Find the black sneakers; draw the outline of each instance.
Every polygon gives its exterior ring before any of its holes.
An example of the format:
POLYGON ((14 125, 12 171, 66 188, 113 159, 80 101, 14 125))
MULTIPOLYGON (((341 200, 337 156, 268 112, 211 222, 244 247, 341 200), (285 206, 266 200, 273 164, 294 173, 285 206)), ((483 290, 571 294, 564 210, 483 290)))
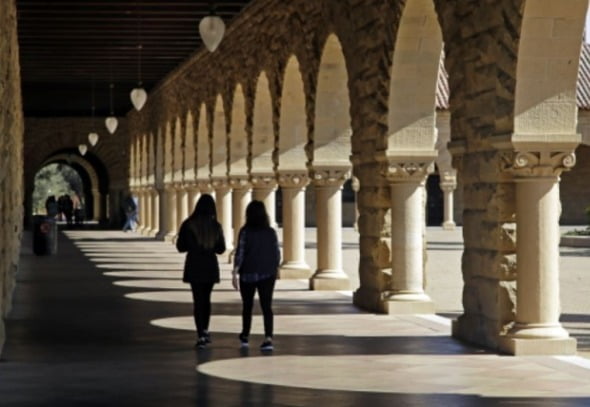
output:
POLYGON ((248 341, 248 336, 243 334, 240 334, 239 337, 240 342, 240 346, 243 348, 245 348, 249 346, 248 341))
POLYGON ((263 351, 272 351, 274 348, 272 342, 272 338, 267 337, 260 346, 260 350, 263 351))
POLYGON ((198 339, 195 346, 196 347, 200 349, 202 349, 206 348, 207 341, 205 337, 202 337, 198 339))

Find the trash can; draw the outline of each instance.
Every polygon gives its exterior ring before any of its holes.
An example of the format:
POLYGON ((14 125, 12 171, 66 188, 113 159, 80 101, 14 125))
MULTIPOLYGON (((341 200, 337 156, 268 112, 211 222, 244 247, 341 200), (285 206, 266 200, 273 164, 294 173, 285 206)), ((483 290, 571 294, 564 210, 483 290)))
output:
POLYGON ((37 255, 47 255, 56 254, 57 250, 57 225, 54 219, 50 217, 41 215, 37 215, 33 217, 33 252, 37 255))

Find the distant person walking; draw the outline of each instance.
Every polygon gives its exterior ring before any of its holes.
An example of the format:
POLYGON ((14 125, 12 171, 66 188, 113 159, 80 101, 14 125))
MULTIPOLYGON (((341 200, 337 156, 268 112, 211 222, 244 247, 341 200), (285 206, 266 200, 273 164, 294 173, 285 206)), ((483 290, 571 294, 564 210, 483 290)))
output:
POLYGON ((194 211, 181 225, 176 244, 178 252, 187 252, 184 268, 183 281, 190 283, 193 297, 193 310, 195 323, 197 330, 197 340, 196 347, 203 348, 210 342, 209 325, 211 310, 211 294, 214 284, 220 282, 220 270, 216 254, 221 254, 226 250, 224 237, 222 228, 216 218, 216 210, 215 203, 211 195, 203 194, 198 201, 194 211))
POLYGON ((57 201, 54 195, 50 195, 46 200, 45 204, 47 215, 47 216, 51 218, 55 218, 57 215, 59 210, 57 201))
POLYGON ((280 253, 277 235, 275 231, 270 225, 269 218, 262 202, 254 200, 246 208, 246 223, 240 230, 234 263, 232 283, 235 289, 239 289, 242 300, 242 331, 239 336, 242 347, 247 347, 251 327, 253 303, 255 294, 257 290, 263 315, 265 338, 260 347, 264 351, 273 350, 273 321, 272 298, 280 260, 280 253))
POLYGON ((125 214, 126 220, 122 230, 126 232, 128 230, 135 231, 137 224, 137 208, 138 210, 136 199, 132 195, 128 195, 125 199, 123 203, 123 209, 125 214))

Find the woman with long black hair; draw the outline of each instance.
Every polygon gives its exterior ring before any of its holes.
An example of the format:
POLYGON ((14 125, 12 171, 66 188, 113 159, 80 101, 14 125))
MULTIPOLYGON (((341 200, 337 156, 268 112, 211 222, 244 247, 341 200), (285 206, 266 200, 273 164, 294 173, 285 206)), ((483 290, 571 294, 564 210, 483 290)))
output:
POLYGON ((211 311, 211 294, 214 284, 220 282, 220 269, 216 254, 221 254, 226 250, 222 227, 217 220, 215 202, 211 195, 203 194, 198 201, 193 212, 181 225, 176 244, 178 252, 187 252, 184 268, 183 281, 190 283, 193 297, 193 308, 195 324, 197 329, 197 340, 196 347, 203 348, 211 341, 209 333, 209 323, 211 311))
POLYGON ((273 324, 272 298, 280 260, 280 253, 277 235, 275 231, 270 225, 269 218, 262 202, 254 200, 246 208, 246 222, 240 231, 234 262, 232 283, 235 289, 239 288, 243 304, 242 317, 242 331, 239 336, 242 347, 248 347, 248 338, 251 327, 253 300, 257 290, 263 315, 265 338, 260 347, 264 351, 273 350, 273 324))

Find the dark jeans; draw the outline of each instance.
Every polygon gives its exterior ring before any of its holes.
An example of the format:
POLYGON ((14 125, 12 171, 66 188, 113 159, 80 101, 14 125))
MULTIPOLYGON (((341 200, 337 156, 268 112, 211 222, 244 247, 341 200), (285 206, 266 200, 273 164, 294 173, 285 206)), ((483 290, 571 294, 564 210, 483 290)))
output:
POLYGON ((258 290, 260 304, 263 314, 265 337, 273 337, 273 322, 272 299, 276 277, 263 280, 253 283, 245 283, 240 281, 240 291, 243 305, 242 316, 242 334, 248 336, 251 328, 253 302, 256 290, 258 290))
POLYGON ((211 294, 214 283, 191 283, 191 287, 193 298, 193 311, 195 323, 197 330, 197 334, 198 338, 204 337, 205 332, 208 331, 211 311, 211 294))

